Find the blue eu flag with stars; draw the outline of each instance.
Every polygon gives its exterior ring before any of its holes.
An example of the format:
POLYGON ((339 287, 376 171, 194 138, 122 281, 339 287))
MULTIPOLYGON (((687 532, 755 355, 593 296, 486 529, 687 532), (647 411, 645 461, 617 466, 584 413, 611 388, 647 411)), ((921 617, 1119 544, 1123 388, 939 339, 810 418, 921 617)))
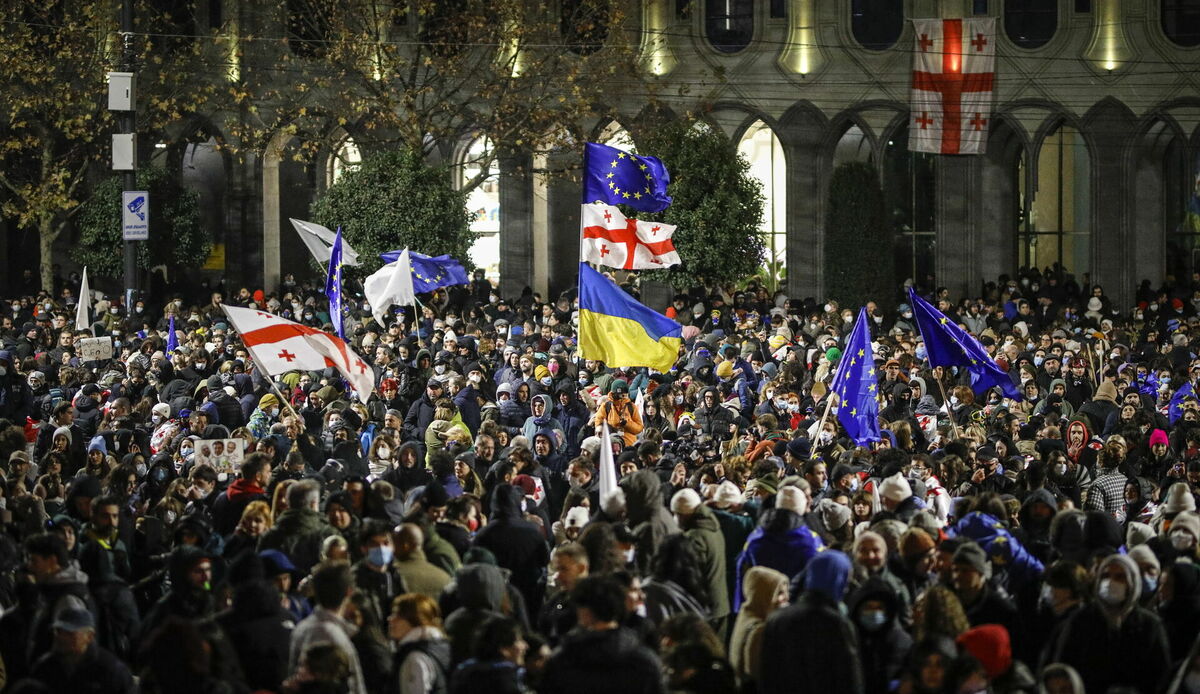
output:
POLYGON ((849 436, 861 447, 881 439, 878 419, 879 409, 877 395, 878 382, 866 314, 864 307, 860 312, 833 378, 831 389, 838 397, 837 416, 849 436))
POLYGON ((660 160, 654 157, 634 155, 610 146, 588 142, 585 148, 582 204, 601 202, 614 205, 623 204, 640 211, 657 212, 667 208, 673 199, 666 194, 670 179, 669 174, 660 160))
MULTIPOLYGON (((470 283, 466 270, 461 263, 448 255, 430 256, 409 250, 409 257, 413 280, 413 289, 415 293, 428 293, 442 287, 470 283)), ((400 256, 403 250, 395 250, 381 254, 381 258, 387 263, 395 262, 400 256)))
POLYGON ((999 387, 1007 398, 1021 400, 1022 396, 1007 372, 1001 369, 976 339, 922 298, 910 286, 908 293, 918 328, 924 342, 931 367, 944 367, 959 366, 964 368, 970 373, 972 390, 977 394, 981 394, 994 387, 999 387))
POLYGON ((343 278, 342 244, 342 231, 339 225, 334 243, 331 248, 331 252, 327 274, 325 293, 330 303, 330 315, 332 324, 338 337, 344 340, 345 336, 343 317, 342 282, 343 278))

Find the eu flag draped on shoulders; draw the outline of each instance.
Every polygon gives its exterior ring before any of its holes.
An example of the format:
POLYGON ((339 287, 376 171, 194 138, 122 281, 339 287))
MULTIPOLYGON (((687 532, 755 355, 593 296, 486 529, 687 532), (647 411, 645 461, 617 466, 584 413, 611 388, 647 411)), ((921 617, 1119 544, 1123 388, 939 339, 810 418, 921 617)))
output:
MULTIPOLYGON (((469 284, 470 280, 465 269, 459 261, 445 254, 433 257, 409 250, 409 259, 413 280, 413 290, 417 293, 427 293, 442 287, 463 284, 469 284)), ((396 250, 381 254, 381 258, 388 264, 396 262, 404 251, 396 250)))
POLYGON ((1189 397, 1196 397, 1196 392, 1192 383, 1189 381, 1177 389, 1170 399, 1168 410, 1168 415, 1169 423, 1173 425, 1182 417, 1183 411, 1183 403, 1189 397))
POLYGON ((849 436, 860 446, 881 440, 878 418, 879 413, 876 370, 865 308, 861 308, 858 317, 831 383, 831 391, 838 395, 837 416, 849 436))
POLYGON ((676 361, 682 340, 682 325, 642 305, 597 271, 585 263, 579 263, 579 312, 578 349, 580 358, 600 361, 615 367, 648 367, 663 372, 668 371, 676 361))
POLYGON ((609 204, 623 204, 640 211, 657 212, 667 208, 673 200, 666 193, 670 178, 665 166, 655 157, 635 155, 610 146, 588 142, 585 147, 582 204, 601 202, 609 204))
POLYGON ((343 319, 342 282, 343 256, 343 244, 341 227, 339 227, 333 244, 330 250, 330 254, 325 293, 330 303, 330 318, 335 331, 339 338, 345 339, 345 333, 343 319))
POLYGON ((994 387, 999 387, 1007 398, 1021 400, 1022 396, 1007 372, 1001 369, 976 339, 922 298, 910 286, 908 293, 918 328, 926 347, 929 362, 932 367, 962 366, 971 374, 971 389, 979 395, 994 387))

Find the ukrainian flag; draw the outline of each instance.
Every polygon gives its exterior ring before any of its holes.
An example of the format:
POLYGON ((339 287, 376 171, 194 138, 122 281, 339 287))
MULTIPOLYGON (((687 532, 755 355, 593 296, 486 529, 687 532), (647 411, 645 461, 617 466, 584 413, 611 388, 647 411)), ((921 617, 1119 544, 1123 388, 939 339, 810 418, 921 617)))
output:
POLYGON ((682 325, 642 305, 597 271, 585 263, 580 263, 579 278, 579 357, 596 360, 615 367, 649 367, 662 372, 668 371, 676 361, 682 341, 682 325))

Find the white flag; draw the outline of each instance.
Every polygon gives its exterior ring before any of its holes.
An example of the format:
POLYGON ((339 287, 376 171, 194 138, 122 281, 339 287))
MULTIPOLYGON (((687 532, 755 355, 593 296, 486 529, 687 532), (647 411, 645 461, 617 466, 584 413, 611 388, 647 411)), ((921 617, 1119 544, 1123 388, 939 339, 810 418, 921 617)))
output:
POLYGON ((618 489, 618 482, 615 464, 612 453, 612 445, 607 421, 604 421, 602 427, 602 443, 599 454, 599 490, 601 499, 605 499, 612 492, 618 489))
POLYGON ((370 305, 375 319, 381 326, 385 325, 386 309, 392 305, 411 305, 415 303, 415 296, 408 248, 404 249, 397 261, 385 265, 364 280, 364 294, 370 305))
POLYGON ((89 313, 89 307, 91 300, 91 295, 87 275, 87 267, 85 266, 83 270, 81 285, 78 298, 75 322, 75 327, 76 331, 90 331, 91 327, 89 313))
MULTIPOLYGON (((290 218, 289 219, 297 233, 315 259, 323 268, 327 268, 331 253, 331 248, 336 238, 336 234, 324 226, 311 222, 290 218)), ((342 265, 359 266, 359 255, 343 238, 342 247, 342 265)))
POLYGON ((264 311, 228 306, 223 303, 222 308, 256 363, 267 375, 277 375, 297 370, 318 371, 332 366, 350 383, 359 399, 365 404, 373 391, 374 374, 369 365, 342 340, 331 334, 290 321, 264 311))
POLYGON ((615 206, 598 203, 581 205, 581 260, 626 270, 660 269, 681 263, 671 238, 676 228, 672 225, 626 218, 615 206))

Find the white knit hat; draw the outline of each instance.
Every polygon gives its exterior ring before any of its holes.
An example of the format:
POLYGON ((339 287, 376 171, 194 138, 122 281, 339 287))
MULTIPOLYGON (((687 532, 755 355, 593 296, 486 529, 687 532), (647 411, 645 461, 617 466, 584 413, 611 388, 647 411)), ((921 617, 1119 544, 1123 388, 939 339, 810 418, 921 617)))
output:
POLYGON ((913 495, 911 488, 907 480, 898 472, 896 474, 883 480, 880 485, 880 496, 897 503, 901 502, 913 495))
POLYGON ((675 493, 671 500, 670 507, 671 512, 682 515, 689 515, 695 512, 702 502, 701 498, 695 490, 690 488, 684 488, 675 493))
POLYGON ((789 486, 781 488, 777 493, 776 498, 776 508, 790 510, 798 514, 802 515, 806 513, 808 508, 808 499, 805 493, 797 487, 789 486))
POLYGON ((736 484, 728 480, 724 480, 718 487, 713 498, 713 503, 719 508, 724 508, 730 505, 739 503, 743 500, 742 495, 736 484))
POLYGON ((589 514, 588 509, 581 506, 577 506, 568 510, 565 519, 565 526, 568 528, 581 528, 586 525, 589 519, 589 514))
POLYGON ((1166 500, 1164 504, 1164 513, 1169 514, 1175 514, 1186 511, 1196 511, 1196 506, 1195 499, 1185 482, 1177 482, 1168 489, 1166 500))

